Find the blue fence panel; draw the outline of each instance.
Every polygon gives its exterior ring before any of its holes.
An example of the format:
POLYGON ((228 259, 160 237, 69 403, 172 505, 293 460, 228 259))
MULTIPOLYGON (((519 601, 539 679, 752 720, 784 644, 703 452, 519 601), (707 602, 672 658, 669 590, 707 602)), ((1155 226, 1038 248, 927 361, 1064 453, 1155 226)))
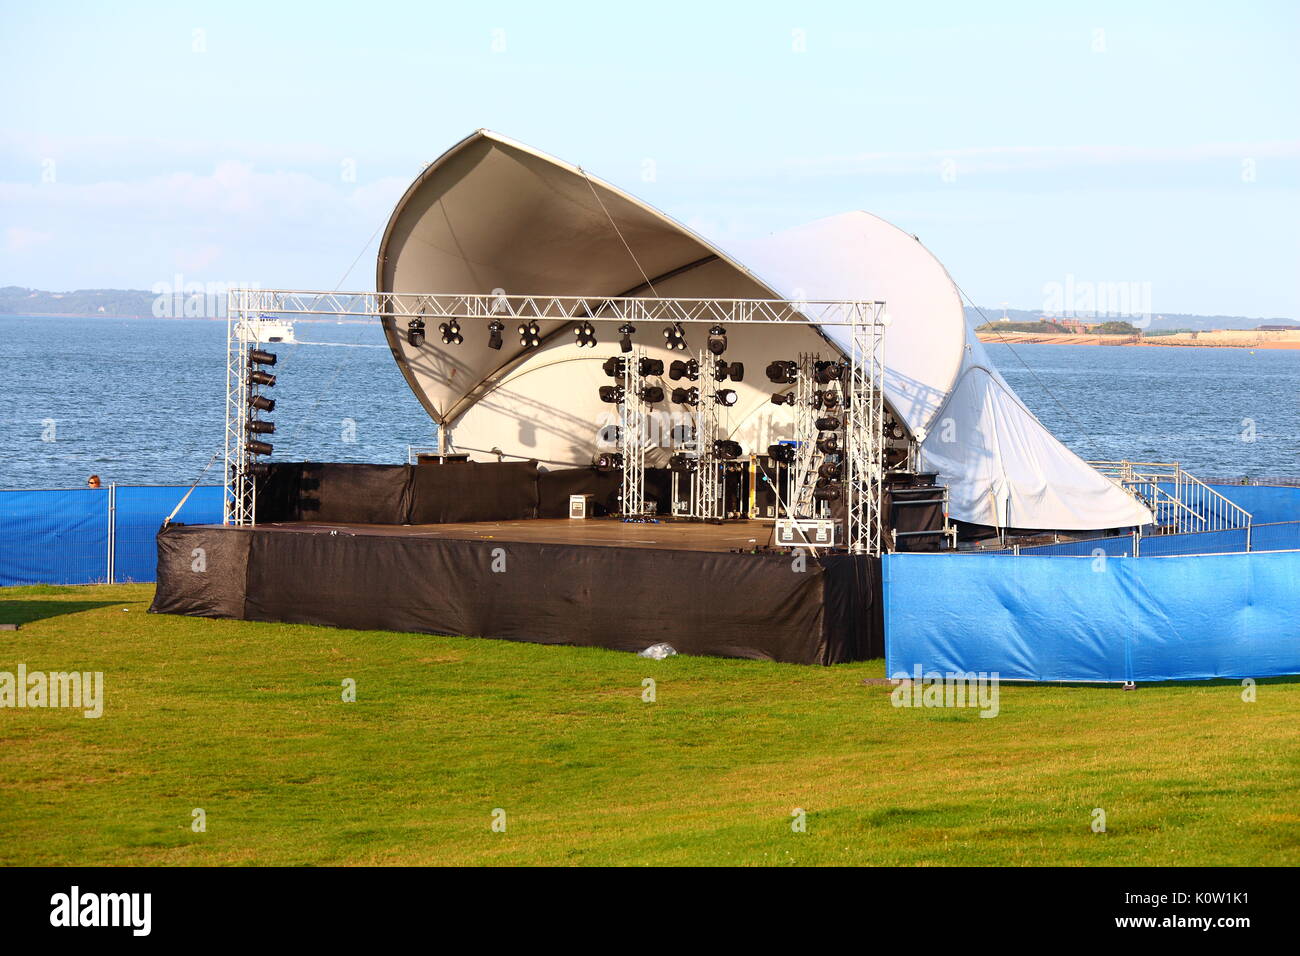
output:
POLYGON ((41 583, 64 584, 89 583, 108 579, 109 490, 88 488, 63 490, 18 490, 0 491, 0 586, 41 583))
POLYGON ((1134 535, 1127 535, 1096 538, 1029 547, 1022 547, 1020 551, 1021 555, 1092 556, 1098 549, 1108 556, 1121 556, 1132 555, 1134 551, 1134 535))
POLYGON ((1154 536, 1143 536, 1139 553, 1144 557, 1176 555, 1201 555, 1247 551, 1248 536, 1245 527, 1227 530, 1154 536))
POLYGON ((1215 484, 1209 486, 1250 513, 1254 524, 1300 521, 1300 488, 1283 486, 1248 486, 1215 484))
POLYGON ((887 673, 911 675, 917 665, 925 672, 996 672, 1004 679, 1047 681, 1148 681, 1275 676, 1300 673, 1300 551, 1163 558, 1108 558, 1101 568, 1093 560, 1030 556, 969 556, 959 559, 944 555, 891 554, 884 557, 884 581, 887 673))
MULTIPOLYGON (((153 582, 156 578, 157 554, 156 535, 164 519, 180 501, 188 489, 181 487, 157 486, 117 487, 116 494, 114 578, 119 582, 153 582)), ((215 486, 196 487, 173 521, 188 524, 221 523, 224 488, 215 486)))
POLYGON ((1288 522, 1286 523, 1256 525, 1251 528, 1251 551, 1300 550, 1300 522, 1288 522))

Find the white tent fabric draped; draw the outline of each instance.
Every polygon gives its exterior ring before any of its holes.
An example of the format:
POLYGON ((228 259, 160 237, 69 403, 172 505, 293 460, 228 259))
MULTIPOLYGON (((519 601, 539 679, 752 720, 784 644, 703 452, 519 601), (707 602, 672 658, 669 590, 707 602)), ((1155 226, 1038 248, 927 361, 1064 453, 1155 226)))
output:
MULTIPOLYGON (((846 213, 724 251, 644 203, 575 167, 488 131, 477 131, 427 167, 395 208, 379 250, 376 288, 382 292, 463 292, 544 295, 649 295, 690 297, 884 300, 891 322, 886 334, 886 403, 920 441, 922 465, 950 487, 952 517, 987 526, 1073 530, 1125 527, 1150 523, 1150 512, 1055 440, 997 373, 965 321, 958 291, 942 266, 914 237, 865 212, 846 213)), ((543 323, 543 347, 525 352, 508 328, 503 349, 490 351, 483 336, 467 335, 463 347, 441 348, 435 333, 424 348, 411 348, 395 323, 385 326, 395 358, 410 387, 437 423, 450 427, 457 447, 568 464, 588 464, 598 449, 599 428, 612 411, 595 397, 608 349, 579 350, 564 323, 543 323)), ((750 452, 793 434, 790 408, 773 406, 760 371, 769 361, 806 352, 848 352, 847 330, 808 324, 733 329, 727 359, 745 362, 749 372, 743 384, 728 383, 740 396, 724 427, 750 452)), ((660 329, 638 329, 637 343, 666 361, 684 356, 663 351, 660 329)), ((703 329, 687 330, 692 349, 701 344, 703 329)))

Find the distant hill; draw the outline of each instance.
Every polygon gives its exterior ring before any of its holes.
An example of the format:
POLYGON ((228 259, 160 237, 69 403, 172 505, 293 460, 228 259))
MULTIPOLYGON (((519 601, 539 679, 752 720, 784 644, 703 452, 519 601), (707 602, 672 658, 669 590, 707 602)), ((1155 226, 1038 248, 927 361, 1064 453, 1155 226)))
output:
MULTIPOLYGON (((1154 332, 1226 330, 1240 329, 1252 330, 1261 325, 1276 325, 1293 326, 1300 330, 1300 322, 1284 318, 1231 316, 1217 315, 1211 316, 1171 313, 1165 313, 1152 317, 1151 323, 1142 330, 1148 334, 1154 332)), ((967 321, 977 327, 987 322, 999 326, 1004 312, 1001 307, 977 309, 967 305, 965 312, 967 321)), ((1047 316, 1042 310, 1029 310, 1007 309, 1006 315, 1009 322, 1035 325, 1059 316, 1047 316)), ((1098 321, 1087 316, 1080 315, 1072 317, 1085 322, 1098 321)), ((1131 322, 1138 321, 1130 317, 1122 317, 1131 322)))
POLYGON ((151 292, 140 290, 79 290, 62 293, 55 293, 13 286, 0 287, 0 314, 95 316, 136 318, 153 317, 152 307, 156 296, 151 292))
MULTIPOLYGON (((99 316, 123 318, 148 318, 154 315, 155 293, 143 290, 89 289, 58 293, 13 286, 0 287, 0 314, 99 316)), ((1300 322, 1290 319, 1216 315, 1212 316, 1167 313, 1154 317, 1145 333, 1180 330, 1201 331, 1220 329, 1254 329, 1260 325, 1279 325, 1300 327, 1300 322)), ((1007 309, 1008 321, 1036 327, 1056 316, 1047 316, 1040 310, 1007 309)), ((999 323, 1003 315, 1002 308, 985 308, 981 311, 969 306, 965 309, 967 321, 976 327, 987 322, 999 323)), ((224 315, 224 296, 215 303, 224 315)), ((1086 322, 1087 316, 1075 316, 1086 322)))

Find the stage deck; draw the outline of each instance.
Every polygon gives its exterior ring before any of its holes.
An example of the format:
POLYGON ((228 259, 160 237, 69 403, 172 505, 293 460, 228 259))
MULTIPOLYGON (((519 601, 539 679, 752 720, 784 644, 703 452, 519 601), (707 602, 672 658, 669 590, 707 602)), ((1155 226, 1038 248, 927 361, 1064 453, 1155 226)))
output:
POLYGON ((257 523, 257 531, 321 533, 325 531, 368 536, 433 538, 464 541, 498 541, 577 546, 619 547, 682 551, 715 552, 747 551, 772 544, 774 520, 730 520, 722 524, 684 521, 625 522, 615 518, 588 519, 537 519, 440 524, 402 525, 309 522, 257 523))

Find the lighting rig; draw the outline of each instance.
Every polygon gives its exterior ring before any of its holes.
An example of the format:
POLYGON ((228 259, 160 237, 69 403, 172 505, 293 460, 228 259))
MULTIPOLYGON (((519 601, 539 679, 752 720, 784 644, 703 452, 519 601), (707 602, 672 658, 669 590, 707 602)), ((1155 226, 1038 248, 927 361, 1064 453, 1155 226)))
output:
POLYGON ((646 500, 645 477, 645 460, 648 443, 648 416, 643 406, 652 406, 666 400, 663 386, 647 383, 648 378, 662 377, 664 370, 663 360, 646 357, 642 348, 636 348, 630 355, 609 357, 602 365, 602 370, 617 383, 599 387, 599 396, 602 402, 617 405, 619 410, 618 438, 620 450, 609 463, 615 460, 622 471, 621 512, 625 520, 644 520, 654 514, 655 504, 646 500))

